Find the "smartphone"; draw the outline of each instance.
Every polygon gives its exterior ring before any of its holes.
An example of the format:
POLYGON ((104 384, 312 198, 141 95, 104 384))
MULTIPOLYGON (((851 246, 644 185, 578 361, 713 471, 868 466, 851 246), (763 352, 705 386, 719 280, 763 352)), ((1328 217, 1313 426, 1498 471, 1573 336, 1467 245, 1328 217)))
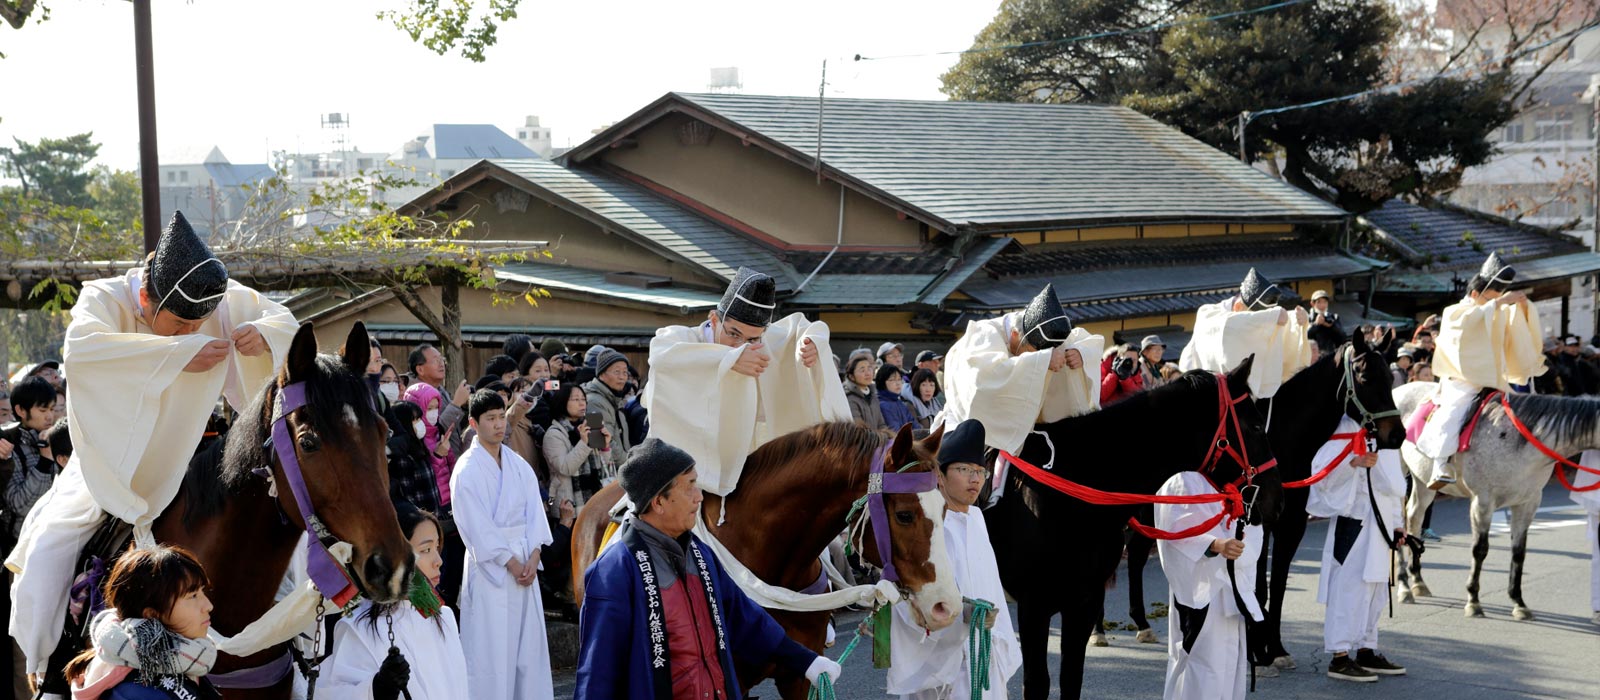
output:
POLYGON ((594 449, 604 449, 606 446, 606 439, 602 432, 603 422, 602 416, 598 410, 590 410, 586 416, 586 424, 589 429, 588 440, 589 446, 594 449))

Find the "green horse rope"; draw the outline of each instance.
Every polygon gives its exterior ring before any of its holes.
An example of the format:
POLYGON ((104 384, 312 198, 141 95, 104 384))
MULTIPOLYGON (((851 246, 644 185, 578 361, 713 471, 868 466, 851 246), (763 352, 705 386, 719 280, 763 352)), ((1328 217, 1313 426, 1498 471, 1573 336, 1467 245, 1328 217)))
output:
MULTIPOLYGON (((969 670, 972 700, 982 700, 982 694, 990 688, 990 673, 992 634, 986 622, 989 613, 995 610, 995 605, 985 600, 972 599, 973 610, 969 624, 969 670)), ((881 606, 870 615, 874 628, 874 654, 876 662, 881 641, 883 655, 887 656, 887 625, 891 606, 881 606)), ((830 675, 823 672, 808 693, 808 700, 838 700, 830 675)), ((854 637, 837 660, 841 667, 858 645, 862 637, 859 627, 854 637)))

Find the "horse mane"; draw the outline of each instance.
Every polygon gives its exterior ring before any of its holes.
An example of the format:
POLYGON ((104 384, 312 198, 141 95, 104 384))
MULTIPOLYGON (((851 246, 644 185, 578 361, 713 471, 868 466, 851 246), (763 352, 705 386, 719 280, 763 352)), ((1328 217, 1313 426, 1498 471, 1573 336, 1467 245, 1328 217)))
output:
MULTIPOLYGON (((277 379, 264 386, 245 409, 240 412, 225 437, 221 455, 216 457, 211 450, 200 452, 191 461, 184 478, 181 491, 187 498, 183 517, 186 525, 219 514, 230 496, 237 495, 251 482, 255 469, 271 466, 275 451, 270 444, 272 401, 277 396, 277 379)), ((369 428, 382 421, 375 408, 369 388, 364 379, 351 372, 337 355, 320 354, 316 358, 314 376, 305 378, 307 406, 351 406, 361 429, 369 428)), ((344 427, 342 410, 307 411, 314 431, 323 436, 338 435, 344 427)))
POLYGON ((795 461, 809 457, 811 474, 820 472, 833 476, 848 473, 853 465, 861 460, 871 459, 876 450, 889 439, 883 434, 854 421, 840 421, 818 424, 777 437, 757 448, 747 459, 739 481, 739 488, 732 494, 753 493, 767 482, 792 475, 795 461))
POLYGON ((1585 397, 1572 397, 1515 393, 1506 394, 1518 420, 1543 441, 1568 443, 1584 439, 1593 434, 1600 422, 1600 399, 1585 397))

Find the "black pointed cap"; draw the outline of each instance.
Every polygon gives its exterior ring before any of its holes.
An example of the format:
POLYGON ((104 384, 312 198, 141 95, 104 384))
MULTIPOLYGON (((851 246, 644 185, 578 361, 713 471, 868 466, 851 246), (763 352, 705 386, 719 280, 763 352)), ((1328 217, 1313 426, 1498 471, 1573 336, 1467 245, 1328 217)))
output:
POLYGON ((984 464, 986 432, 982 423, 975 419, 969 419, 962 422, 954 429, 944 434, 937 455, 938 465, 942 468, 953 463, 984 464))
POLYGON ((760 327, 769 326, 776 304, 776 289, 775 280, 767 275, 746 267, 740 267, 735 278, 726 290, 717 307, 722 318, 760 327))
POLYGON ((1514 269, 1503 261, 1497 252, 1491 252, 1477 274, 1485 283, 1485 289, 1504 291, 1514 282, 1516 273, 1514 269))
POLYGON ((1250 310, 1264 309, 1277 305, 1281 296, 1281 290, 1269 280, 1258 273, 1252 266, 1240 286, 1240 301, 1250 310))
POLYGON ((1035 349, 1050 349, 1062 344, 1073 330, 1073 326, 1066 314, 1051 284, 1047 284, 1022 313, 1020 327, 1025 341, 1035 349))
POLYGON ((147 271, 152 301, 158 305, 157 310, 165 310, 187 320, 206 319, 216 309, 227 286, 228 274, 224 265, 216 259, 207 245, 195 232, 181 212, 175 212, 169 224, 163 232, 147 271))

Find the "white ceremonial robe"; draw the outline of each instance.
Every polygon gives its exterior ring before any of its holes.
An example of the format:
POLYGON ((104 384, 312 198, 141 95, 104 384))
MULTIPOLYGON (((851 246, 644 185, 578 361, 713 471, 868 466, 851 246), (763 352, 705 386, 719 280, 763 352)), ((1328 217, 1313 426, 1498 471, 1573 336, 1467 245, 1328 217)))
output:
POLYGON ((547 699, 554 695, 541 595, 537 579, 529 586, 519 586, 505 566, 513 557, 522 561, 553 541, 536 477, 530 466, 508 446, 501 444, 498 463, 476 438, 457 462, 450 484, 455 522, 467 550, 464 577, 460 596, 462 645, 467 655, 468 684, 476 697, 504 700, 547 699))
MULTIPOLYGON (((424 619, 409 602, 402 602, 391 614, 394 643, 411 668, 407 688, 412 700, 451 700, 480 697, 469 686, 462 641, 454 616, 447 606, 434 619, 424 619)), ((331 656, 324 665, 323 680, 318 686, 319 696, 337 700, 373 700, 373 678, 388 655, 390 646, 387 622, 380 616, 375 626, 365 616, 373 604, 368 600, 342 617, 335 629, 331 656)))
POLYGON ((730 347, 715 343, 709 321, 695 327, 671 326, 658 329, 649 349, 649 376, 640 403, 650 414, 651 434, 695 457, 700 488, 723 497, 735 490, 747 455, 770 439, 823 422, 852 420, 852 415, 832 360, 828 326, 797 313, 773 322, 761 335, 770 363, 758 379, 732 371, 745 346, 730 347), (819 355, 816 364, 809 369, 799 361, 804 339, 811 339, 819 355), (668 403, 657 404, 657 395, 668 403))
POLYGON ((146 528, 175 497, 219 395, 241 412, 281 365, 299 325, 283 306, 231 280, 215 312, 194 334, 172 337, 155 336, 143 321, 139 299, 143 269, 135 269, 123 276, 86 283, 72 310, 64 345, 63 364, 74 388, 67 410, 74 451, 65 470, 25 518, 19 541, 4 564, 15 574, 10 630, 28 657, 28 672, 41 672, 60 637, 74 563, 105 513, 146 528), (183 368, 210 340, 226 340, 243 324, 256 327, 270 350, 252 358, 234 352, 206 373, 187 373, 183 368))
MULTIPOLYGON (((1370 474, 1373 497, 1369 497, 1367 469, 1349 466, 1350 455, 1323 480, 1309 487, 1307 513, 1330 519, 1323 551, 1317 600, 1327 606, 1324 626, 1325 648, 1331 653, 1377 648, 1377 623, 1388 600, 1391 556, 1378 520, 1372 512, 1371 502, 1377 501, 1383 525, 1391 531, 1402 524, 1406 481, 1398 450, 1381 450, 1370 474), (1339 547, 1340 517, 1360 522, 1360 527, 1340 562, 1339 547)), ((1316 474, 1349 445, 1347 439, 1327 442, 1312 459, 1311 471, 1316 474)), ((1355 432, 1360 428, 1349 416, 1343 417, 1336 433, 1355 432)))
MULTIPOLYGON (((1214 539, 1230 539, 1235 535, 1224 519, 1206 534, 1178 540, 1159 540, 1157 545, 1161 563, 1174 602, 1195 609, 1206 608, 1206 614, 1192 649, 1185 652, 1179 614, 1175 604, 1169 611, 1169 659, 1163 697, 1167 700, 1210 700, 1245 697, 1249 676, 1244 619, 1237 605, 1224 556, 1205 556, 1214 539)), ((1238 593, 1248 609, 1244 611, 1257 621, 1263 618, 1254 593, 1256 564, 1263 544, 1260 526, 1245 526, 1244 533, 1245 552, 1234 563, 1238 593)), ((1170 531, 1180 531, 1200 524, 1222 511, 1221 503, 1155 505, 1155 527, 1170 531)), ((1193 471, 1175 474, 1160 489, 1157 495, 1191 495, 1217 493, 1217 489, 1202 475, 1193 471)))
POLYGON ((945 357, 946 401, 942 421, 948 431, 966 419, 976 419, 984 425, 987 446, 1017 454, 1036 424, 1053 422, 1100 409, 1100 359, 1105 339, 1076 326, 1064 343, 1067 348, 1079 350, 1083 362, 1080 370, 1063 369, 1053 373, 1049 371, 1051 350, 1037 350, 1013 357, 1007 344, 1012 330, 1017 329, 1021 312, 1012 312, 999 318, 970 321, 964 334, 950 349, 945 357))
POLYGON ((1316 343, 1307 337, 1308 325, 1300 322, 1297 314, 1276 308, 1241 312, 1232 310, 1237 297, 1231 297, 1218 303, 1203 305, 1198 309, 1192 338, 1180 356, 1180 368, 1185 371, 1198 370, 1226 372, 1236 368, 1248 357, 1255 356, 1248 382, 1252 395, 1258 399, 1272 398, 1288 378, 1311 363, 1316 358, 1316 343), (1287 313, 1288 321, 1280 326, 1277 319, 1287 313))
MULTIPOLYGON (((1600 614, 1600 489, 1583 492, 1570 492, 1570 498, 1586 510, 1586 537, 1588 541, 1591 557, 1591 610, 1600 614)), ((1574 486, 1581 487, 1590 485, 1600 482, 1600 475, 1578 470, 1572 481, 1574 486)), ((1600 469, 1600 451, 1588 450, 1582 453, 1580 464, 1586 467, 1600 469)))
POLYGON ((1468 298, 1446 308, 1441 315, 1441 325, 1432 362, 1433 371, 1441 386, 1434 398, 1435 409, 1426 422, 1416 443, 1418 450, 1435 462, 1431 480, 1438 479, 1445 462, 1459 449, 1459 433, 1479 391, 1484 388, 1510 389, 1510 384, 1524 384, 1545 372, 1540 323, 1536 308, 1532 303, 1527 304, 1525 314, 1521 305, 1499 306, 1492 302, 1480 305, 1468 298))
MULTIPOLYGON (((1005 700, 1007 680, 1021 667, 1020 645, 1010 615, 982 511, 974 505, 965 514, 947 509, 943 525, 958 588, 964 597, 989 601, 996 605, 996 621, 991 631, 991 659, 989 687, 982 695, 987 700, 1005 700)), ((930 635, 914 622, 907 602, 895 605, 892 624, 891 663, 887 678, 887 694, 916 698, 931 697, 970 697, 971 686, 968 625, 961 621, 930 635)))

